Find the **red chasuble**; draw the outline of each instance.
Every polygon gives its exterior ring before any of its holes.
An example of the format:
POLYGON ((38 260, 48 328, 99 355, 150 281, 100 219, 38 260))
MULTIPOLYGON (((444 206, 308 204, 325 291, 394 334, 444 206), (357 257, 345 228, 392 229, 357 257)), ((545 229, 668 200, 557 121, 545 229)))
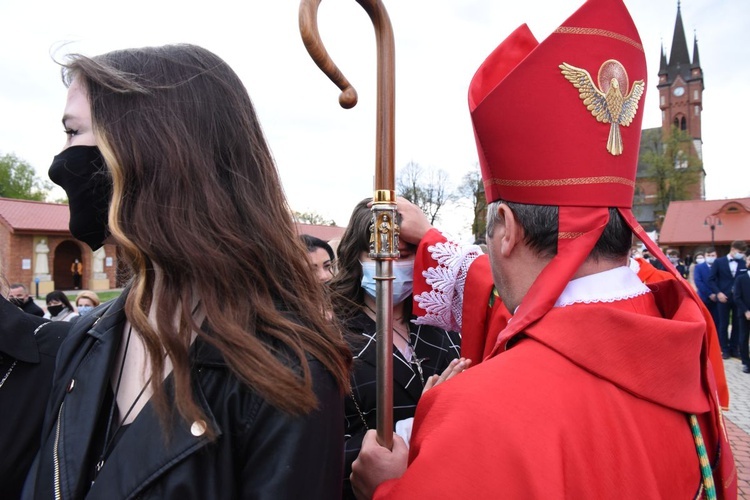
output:
POLYGON ((712 421, 711 406, 718 403, 708 398, 700 359, 704 343, 704 323, 700 311, 675 282, 664 282, 654 293, 611 303, 580 304, 554 309, 526 330, 512 347, 425 394, 418 407, 411 444, 409 468, 402 478, 382 484, 374 498, 695 498, 701 487, 699 462, 687 414, 698 414, 709 458, 721 457, 714 471, 720 497, 733 498, 736 494, 736 476, 722 421, 712 421), (722 471, 722 463, 732 468, 722 471))
MULTIPOLYGON (((697 414, 720 498, 736 498, 736 472, 724 427, 719 412, 710 412, 720 404, 707 356, 705 320, 700 309, 674 279, 650 286, 653 293, 610 303, 579 304, 553 309, 525 330, 513 346, 424 395, 418 406, 411 443, 409 468, 402 478, 382 484, 374 498, 694 498, 702 487, 698 458, 687 414, 697 414)), ((498 299, 491 301, 492 281, 486 255, 475 260, 467 274, 462 313, 462 353, 479 363, 494 346, 494 341, 509 315, 498 299)), ((432 289, 421 277, 421 271, 435 265, 430 259, 429 245, 446 240, 438 231, 430 231, 420 246, 415 267, 415 295, 432 289)))

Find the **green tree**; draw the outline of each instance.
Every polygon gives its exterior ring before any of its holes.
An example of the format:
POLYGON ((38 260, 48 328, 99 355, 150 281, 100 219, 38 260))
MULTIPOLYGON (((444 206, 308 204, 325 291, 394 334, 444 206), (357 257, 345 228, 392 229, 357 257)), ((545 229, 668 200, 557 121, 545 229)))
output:
POLYGON ((646 175, 655 182, 657 200, 656 207, 662 214, 666 213, 667 208, 672 201, 689 199, 693 191, 700 182, 703 174, 703 166, 701 160, 695 155, 692 145, 692 138, 684 131, 672 126, 670 134, 662 143, 651 145, 641 157, 641 162, 647 166, 646 175))
POLYGON ((450 189, 448 174, 443 170, 437 170, 433 168, 425 168, 414 162, 409 162, 404 168, 399 171, 396 181, 397 194, 405 198, 421 208, 432 224, 437 220, 440 210, 448 203, 455 200, 456 196, 450 189))
POLYGON ((475 243, 485 242, 486 224, 486 217, 487 205, 481 173, 477 164, 475 164, 473 169, 465 174, 460 185, 458 187, 458 194, 461 199, 466 199, 470 201, 473 212, 473 218, 471 228, 475 243))
POLYGON ((334 220, 328 219, 317 213, 312 211, 308 212, 302 212, 294 211, 294 217, 297 222, 301 224, 320 225, 324 225, 335 226, 336 224, 334 220))
POLYGON ((0 197, 44 201, 48 192, 52 187, 51 183, 37 178, 34 170, 30 165, 13 154, 6 154, 0 157, 0 197))

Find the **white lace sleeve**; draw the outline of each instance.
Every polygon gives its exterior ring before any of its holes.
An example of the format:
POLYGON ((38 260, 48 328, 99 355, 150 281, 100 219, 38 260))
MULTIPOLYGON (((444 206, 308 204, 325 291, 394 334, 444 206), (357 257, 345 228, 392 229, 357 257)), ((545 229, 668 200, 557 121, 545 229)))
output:
POLYGON ((448 330, 460 332, 462 325, 462 311, 464 290, 467 274, 471 263, 483 253, 477 245, 467 245, 463 246, 450 239, 428 247, 432 259, 438 263, 437 267, 431 267, 423 271, 422 275, 432 290, 413 296, 419 307, 425 310, 425 314, 416 319, 415 323, 435 326, 448 330))

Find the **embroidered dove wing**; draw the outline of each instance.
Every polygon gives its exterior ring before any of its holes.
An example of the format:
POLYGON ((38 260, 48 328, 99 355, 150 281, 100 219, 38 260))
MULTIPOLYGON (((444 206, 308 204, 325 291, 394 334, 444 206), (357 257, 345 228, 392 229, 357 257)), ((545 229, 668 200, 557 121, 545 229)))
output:
POLYGON ((579 96, 586 107, 599 122, 611 124, 607 145, 607 150, 614 155, 622 154, 623 148, 619 127, 620 125, 627 126, 631 123, 636 114, 638 107, 638 102, 644 91, 644 83, 641 79, 634 83, 630 92, 627 96, 623 97, 619 87, 618 79, 612 78, 610 87, 606 94, 597 87, 587 70, 572 66, 563 62, 559 67, 565 78, 579 90, 579 96))

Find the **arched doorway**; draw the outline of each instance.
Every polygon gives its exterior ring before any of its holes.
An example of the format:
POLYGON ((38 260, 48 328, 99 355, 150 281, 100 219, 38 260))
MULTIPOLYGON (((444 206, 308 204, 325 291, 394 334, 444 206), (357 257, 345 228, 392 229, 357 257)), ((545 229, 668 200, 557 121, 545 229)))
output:
MULTIPOLYGON (((62 242, 55 248, 54 255, 54 260, 53 279, 55 283, 55 288, 59 290, 72 290, 74 287, 73 276, 71 272, 71 266, 76 258, 82 263, 82 254, 79 245, 72 241, 68 240, 62 242)), ((83 275, 85 278, 86 274, 84 271, 83 275)), ((82 287, 87 284, 83 283, 82 287)))

